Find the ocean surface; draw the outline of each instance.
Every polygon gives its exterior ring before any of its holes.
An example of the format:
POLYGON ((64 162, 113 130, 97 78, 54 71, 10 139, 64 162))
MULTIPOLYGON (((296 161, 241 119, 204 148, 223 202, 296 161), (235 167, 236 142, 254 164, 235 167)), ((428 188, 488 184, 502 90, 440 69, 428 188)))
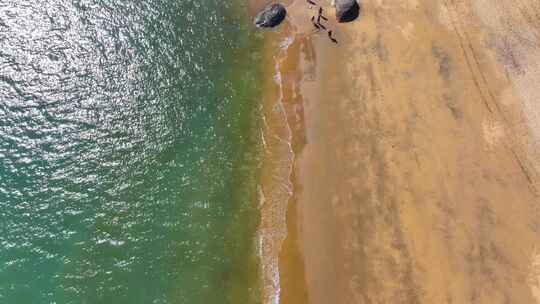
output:
POLYGON ((258 178, 260 163, 260 84, 261 35, 254 33, 246 9, 239 0, 0 0, 0 304, 76 304, 258 303, 261 297, 259 261, 256 246, 256 232, 259 221, 258 178))

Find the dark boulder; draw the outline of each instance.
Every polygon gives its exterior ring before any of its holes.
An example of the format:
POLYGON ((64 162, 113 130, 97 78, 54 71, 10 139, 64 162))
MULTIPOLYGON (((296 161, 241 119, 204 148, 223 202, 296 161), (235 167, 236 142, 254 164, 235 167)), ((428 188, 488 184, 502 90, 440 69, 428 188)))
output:
POLYGON ((341 23, 353 21, 358 18, 360 11, 360 6, 356 0, 335 0, 335 4, 337 21, 341 23))
POLYGON ((285 8, 282 4, 274 3, 276 4, 271 4, 267 6, 261 11, 257 15, 254 20, 254 22, 257 27, 268 28, 274 27, 280 24, 285 18, 287 13, 285 8))

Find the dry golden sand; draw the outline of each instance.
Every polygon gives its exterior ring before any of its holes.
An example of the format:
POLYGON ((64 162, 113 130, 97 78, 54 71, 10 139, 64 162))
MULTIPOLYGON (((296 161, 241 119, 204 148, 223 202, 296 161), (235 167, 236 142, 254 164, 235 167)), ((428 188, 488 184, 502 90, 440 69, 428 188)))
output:
MULTIPOLYGON (((299 304, 364 303, 540 303, 540 234, 538 185, 540 116, 540 3, 532 0, 454 0, 364 1, 362 20, 344 25, 331 24, 340 43, 334 47, 324 35, 308 35, 307 7, 302 0, 297 0, 289 6, 290 22, 278 38, 295 37, 285 55, 271 55, 281 73, 281 92, 270 83, 265 103, 267 159, 284 161, 267 162, 262 188, 267 200, 263 205, 263 231, 270 231, 283 215, 284 206, 278 203, 292 193, 287 216, 289 233, 280 255, 281 303, 299 304), (287 162, 291 149, 296 152, 293 172, 287 162), (293 187, 285 181, 291 174, 293 187)), ((284 234, 279 228, 273 240, 267 240, 267 254, 274 257, 284 234)), ((277 289, 275 278, 269 277, 266 283, 277 289)))

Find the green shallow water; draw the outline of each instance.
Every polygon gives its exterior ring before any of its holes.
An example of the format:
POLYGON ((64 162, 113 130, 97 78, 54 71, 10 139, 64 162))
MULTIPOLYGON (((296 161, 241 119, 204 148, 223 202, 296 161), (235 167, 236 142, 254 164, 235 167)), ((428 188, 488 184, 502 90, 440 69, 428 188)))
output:
POLYGON ((0 193, 0 303, 15 304, 70 303, 109 304, 164 303, 258 303, 261 297, 259 265, 255 250, 255 234, 259 220, 257 191, 259 152, 260 37, 254 33, 240 1, 192 0, 2 0, 0 7, 0 193))

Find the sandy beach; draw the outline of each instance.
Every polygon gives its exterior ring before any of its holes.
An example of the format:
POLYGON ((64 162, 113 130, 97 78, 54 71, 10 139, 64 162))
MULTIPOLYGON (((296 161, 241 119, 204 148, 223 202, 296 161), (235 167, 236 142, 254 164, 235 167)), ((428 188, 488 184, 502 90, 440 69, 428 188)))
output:
MULTIPOLYGON (((283 304, 373 303, 540 303, 540 223, 539 219, 540 117, 540 3, 530 0, 515 1, 459 0, 363 1, 361 19, 349 24, 335 24, 333 13, 327 13, 339 44, 333 45, 324 34, 312 33, 309 23, 310 11, 304 1, 288 2, 288 24, 273 37, 288 44, 269 55, 277 64, 274 71, 279 73, 279 90, 270 83, 264 112, 269 122, 265 138, 276 138, 269 145, 269 159, 281 159, 278 172, 268 169, 262 189, 281 189, 281 196, 263 207, 263 230, 269 231, 284 224, 280 219, 286 211, 287 231, 279 230, 267 247, 271 257, 279 254, 279 279, 272 282, 283 304)), ((329 2, 321 2, 327 12, 332 12, 329 2)))

